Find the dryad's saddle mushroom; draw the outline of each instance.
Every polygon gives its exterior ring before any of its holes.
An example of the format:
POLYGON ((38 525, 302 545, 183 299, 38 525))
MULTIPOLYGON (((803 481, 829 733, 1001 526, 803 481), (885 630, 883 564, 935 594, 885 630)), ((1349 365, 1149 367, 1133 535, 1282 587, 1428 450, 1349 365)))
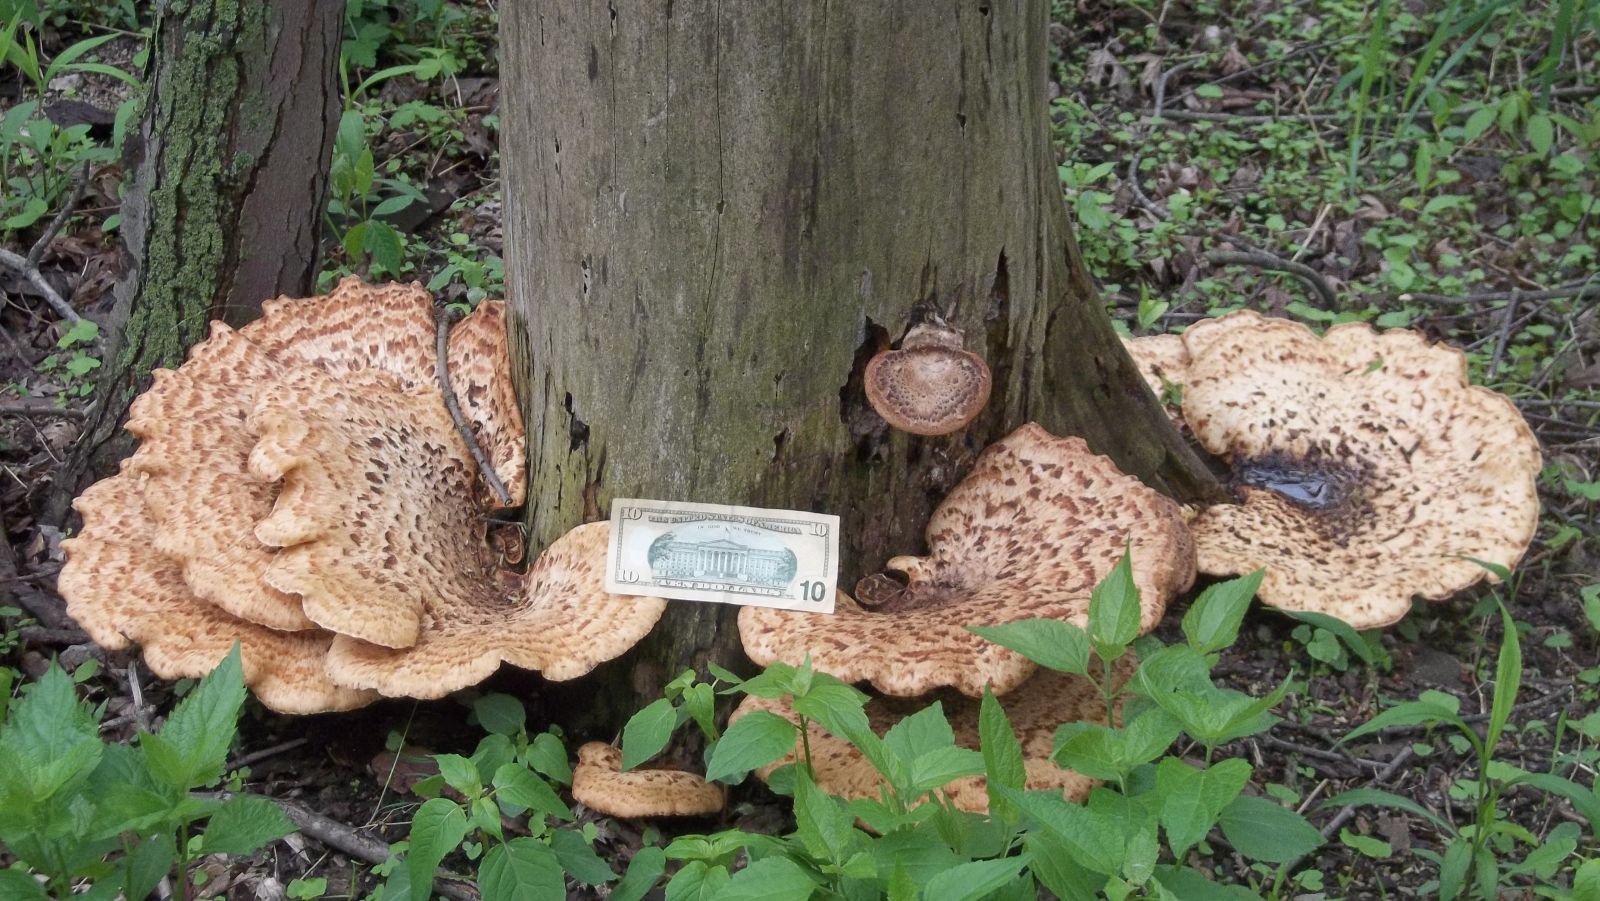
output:
MULTIPOLYGON (((418 286, 367 286, 348 278, 326 298, 270 300, 262 319, 236 332, 219 323, 179 370, 157 372, 151 389, 133 404, 127 428, 144 442, 120 474, 91 488, 78 500, 84 530, 69 542, 59 584, 73 618, 107 648, 139 642, 153 671, 166 678, 202 675, 239 641, 248 682, 267 705, 289 713, 348 708, 385 694, 436 697, 483 679, 503 661, 572 679, 629 648, 651 628, 666 605, 662 599, 609 597, 595 574, 605 554, 604 525, 581 527, 554 543, 523 576, 500 567, 487 539, 486 516, 497 504, 448 410, 435 373, 440 336, 431 297, 418 286)), ((442 338, 463 420, 514 504, 523 495, 525 439, 508 372, 503 304, 487 301, 442 338)))
POLYGON ((642 768, 624 772, 621 767, 622 755, 620 749, 603 742, 591 742, 579 747, 578 763, 573 772, 572 793, 575 800, 601 814, 626 819, 656 817, 703 816, 717 813, 724 807, 723 788, 691 772, 654 768, 642 768))
POLYGON ((917 435, 936 436, 949 434, 964 428, 987 404, 993 383, 990 372, 982 357, 963 349, 960 332, 938 322, 924 322, 911 328, 897 350, 883 350, 870 359, 864 371, 864 387, 871 406, 891 427, 917 435))
MULTIPOLYGON (((747 606, 738 615, 745 652, 761 666, 780 661, 799 666, 809 657, 815 667, 847 681, 868 681, 885 695, 916 696, 945 685, 977 698, 987 684, 999 695, 1019 686, 1036 668, 1026 657, 974 635, 967 627, 996 625, 1032 617, 1056 618, 1084 625, 1092 589, 1131 549, 1134 580, 1141 593, 1143 631, 1154 627, 1169 600, 1193 582, 1194 550, 1182 512, 1174 502, 1119 471, 1109 459, 1092 454, 1080 438, 1058 438, 1030 423, 983 451, 967 478, 954 488, 931 517, 926 530, 928 556, 889 559, 887 569, 903 574, 906 584, 886 598, 869 611, 840 591, 833 616, 747 606)), ((861 585, 881 589, 886 579, 861 585)))
POLYGON ((1514 567, 1531 542, 1538 522, 1536 479, 1541 463, 1537 440, 1509 398, 1469 383, 1465 354, 1406 330, 1378 331, 1364 324, 1336 325, 1320 338, 1301 324, 1242 311, 1192 325, 1182 336, 1183 353, 1174 353, 1170 340, 1135 339, 1129 347, 1145 372, 1182 386, 1181 416, 1202 446, 1230 462, 1241 504, 1209 506, 1193 521, 1199 568, 1209 574, 1228 575, 1267 569, 1258 595, 1264 602, 1286 609, 1324 612, 1362 629, 1392 624, 1409 612, 1412 597, 1440 600, 1491 575, 1471 558, 1514 567))

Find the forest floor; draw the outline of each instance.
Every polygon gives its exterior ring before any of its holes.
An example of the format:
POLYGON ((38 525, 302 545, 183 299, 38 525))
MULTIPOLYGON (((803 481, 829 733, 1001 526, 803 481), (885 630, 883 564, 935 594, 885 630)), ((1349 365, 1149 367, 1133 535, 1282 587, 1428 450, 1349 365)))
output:
MULTIPOLYGON (((1051 116, 1065 197, 1108 306, 1133 335, 1163 332, 1242 306, 1320 326, 1349 320, 1415 329, 1468 350, 1474 380, 1512 396, 1538 435, 1545 455, 1543 524, 1507 596, 1523 649, 1521 695, 1495 758, 1592 786, 1600 731, 1600 171, 1600 45, 1594 20, 1552 41, 1564 4, 1480 4, 1450 4, 1451 20, 1392 3, 1376 28, 1366 4, 1345 0, 1293 4, 1223 0, 1169 3, 1056 2, 1051 116)), ((1400 625, 1352 645, 1323 630, 1259 609, 1221 665, 1228 684, 1259 695, 1292 681, 1275 729, 1224 749, 1255 764, 1256 790, 1303 810, 1329 839, 1282 887, 1283 897, 1426 897, 1439 869, 1415 851, 1441 848, 1439 829, 1412 813, 1321 806, 1324 799, 1358 786, 1394 791, 1455 824, 1469 821, 1476 761, 1464 739, 1405 725, 1342 744, 1350 729, 1428 688, 1455 695, 1470 723, 1488 714, 1502 632, 1492 596, 1486 589, 1415 609, 1400 625)), ((348 103, 381 176, 365 193, 336 185, 325 284, 344 272, 421 280, 452 301, 501 294, 494 14, 484 5, 367 3, 349 25, 345 58, 351 84, 389 66, 446 61, 388 77, 348 103), (352 229, 378 221, 402 237, 397 248, 349 243, 352 229)), ((107 739, 131 739, 142 707, 159 717, 188 685, 139 680, 136 654, 102 652, 49 614, 63 533, 36 519, 77 436, 99 362, 91 334, 70 327, 23 279, 0 265, 0 584, 24 606, 0 609, 0 664, 34 678, 56 656, 105 707, 107 739)), ((254 791, 301 802, 331 819, 395 842, 418 803, 407 791, 428 766, 393 749, 469 753, 479 737, 461 701, 385 702, 352 714, 290 719, 251 708, 234 751, 254 791)), ((109 147, 125 87, 89 72, 50 83, 61 126, 80 125, 59 147, 32 149, 10 122, 0 133, 7 197, 0 204, 0 246, 25 256, 39 242, 38 271, 88 321, 103 317, 120 264, 113 230, 122 171, 109 147), (77 192, 73 214, 54 228, 50 219, 77 192)), ((298 839, 247 859, 213 860, 204 895, 275 898, 294 880, 324 879, 324 897, 357 897, 375 883, 366 863, 298 839)), ((1548 844, 1574 844, 1544 869, 1506 878, 1504 897, 1538 897, 1566 885, 1577 857, 1597 854, 1595 839, 1567 802, 1524 786, 1502 798, 1503 815, 1526 831, 1504 839, 1511 860, 1548 844)), ((51 2, 65 13, 44 31, 47 56, 110 28, 128 32, 89 57, 129 68, 146 22, 51 2)), ((737 789, 725 821, 679 824, 677 830, 787 830, 787 808, 759 786, 737 789)), ((590 815, 602 853, 623 860, 650 838, 633 825, 590 815)), ((1214 843, 1207 864, 1220 878, 1261 882, 1267 875, 1214 843)), ((530 722, 540 723, 538 679, 503 671, 485 687, 530 699, 530 722)), ((39 95, 14 70, 0 67, 0 116, 39 95)))

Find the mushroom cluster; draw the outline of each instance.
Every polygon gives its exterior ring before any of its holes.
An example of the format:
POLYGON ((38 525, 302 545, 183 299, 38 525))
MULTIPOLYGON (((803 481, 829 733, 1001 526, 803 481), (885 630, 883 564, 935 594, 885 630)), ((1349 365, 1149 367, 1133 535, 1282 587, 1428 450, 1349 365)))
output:
POLYGON ((584 525, 560 538, 521 575, 500 564, 488 540, 488 518, 502 489, 514 505, 524 494, 525 437, 510 380, 503 304, 491 300, 441 335, 431 296, 418 285, 369 286, 347 278, 327 297, 269 301, 262 319, 236 331, 219 322, 177 371, 157 371, 152 387, 132 404, 127 427, 142 443, 118 474, 91 487, 76 501, 84 529, 68 543, 59 585, 71 614, 102 647, 139 644, 152 671, 165 679, 203 675, 239 641, 246 680, 267 707, 300 713, 353 708, 383 695, 431 698, 479 682, 505 661, 557 679, 573 679, 628 649, 648 632, 665 609, 664 599, 609 596, 601 588, 606 526, 584 525), (449 408, 437 375, 441 355, 452 377, 462 428, 469 429, 493 474, 482 473, 449 408))
POLYGON ((1227 576, 1267 569, 1258 597, 1284 610, 1326 612, 1361 630, 1393 624, 1410 610, 1412 597, 1441 600, 1492 575, 1478 560, 1512 568, 1528 548, 1538 524, 1536 481, 1542 463, 1537 440, 1513 404, 1501 394, 1469 384, 1465 354, 1408 330, 1379 331, 1359 322, 1332 327, 1321 337, 1296 322, 1240 311, 1192 325, 1183 335, 1133 339, 1126 343, 1154 391, 1182 399, 1168 409, 1205 449, 1227 461, 1239 503, 1215 505, 1201 511, 1192 523, 1200 572, 1227 576))
MULTIPOLYGON (((985 450, 931 517, 926 530, 928 555, 893 557, 886 572, 864 579, 856 588, 868 607, 839 591, 833 616, 747 606, 739 614, 744 650, 756 663, 810 664, 848 682, 868 682, 886 697, 868 707, 874 728, 884 731, 909 710, 894 698, 911 698, 951 688, 960 695, 947 704, 959 743, 976 748, 977 702, 986 687, 1012 704, 1007 708, 1023 734, 1030 788, 1057 788, 1076 798, 1088 794, 1090 780, 1059 768, 1050 758, 1050 734, 1066 718, 1105 723, 1107 711, 1090 681, 1051 672, 1035 674, 1036 665, 1020 654, 987 641, 969 629, 1031 618, 1054 618, 1085 626, 1092 590, 1127 553, 1142 602, 1141 632, 1154 628, 1169 601, 1191 585, 1195 574, 1194 551, 1183 513, 1174 502, 1118 470, 1109 459, 1092 453, 1080 438, 1059 438, 1029 423, 985 450)), ((818 784, 846 797, 878 796, 877 776, 847 745, 813 725, 810 740, 818 784)), ((987 810, 987 797, 980 779, 946 785, 943 792, 964 809, 987 810)), ((742 702, 736 717, 758 708, 793 718, 784 703, 752 697, 742 702)))

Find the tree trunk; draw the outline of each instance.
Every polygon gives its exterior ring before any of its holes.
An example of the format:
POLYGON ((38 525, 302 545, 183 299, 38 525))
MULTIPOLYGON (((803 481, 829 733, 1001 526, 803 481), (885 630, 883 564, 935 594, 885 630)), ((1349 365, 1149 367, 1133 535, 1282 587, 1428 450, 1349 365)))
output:
POLYGON ((177 366, 215 318, 239 325, 259 314, 262 301, 279 294, 307 294, 314 283, 327 186, 327 164, 339 118, 338 68, 343 5, 312 0, 272 0, 263 4, 195 0, 164 5, 155 29, 153 65, 142 128, 127 152, 133 179, 122 207, 122 230, 128 269, 116 288, 105 359, 92 415, 47 517, 59 522, 81 479, 106 472, 132 445, 119 430, 129 403, 147 383, 152 368, 177 366))
MULTIPOLYGON (((532 540, 539 548, 579 522, 606 517, 612 497, 634 496, 817 510, 842 516, 842 589, 892 555, 920 550, 926 517, 981 449, 1027 420, 1086 440, 1125 469, 1182 498, 1215 490, 1210 474, 1174 431, 1117 341, 1067 225, 1046 120, 1046 3, 1042 0, 940 0, 936 3, 718 2, 699 0, 653 3, 515 0, 502 10, 508 284, 533 464, 528 506, 532 540), (859 377, 867 358, 932 311, 959 328, 996 377, 992 400, 972 426, 948 438, 926 439, 889 431, 866 404, 859 377)), ((609 674, 647 698, 682 667, 728 656, 738 642, 729 607, 675 601, 649 641, 609 674)), ((594 710, 603 718, 625 715, 640 699, 603 689, 594 710)))

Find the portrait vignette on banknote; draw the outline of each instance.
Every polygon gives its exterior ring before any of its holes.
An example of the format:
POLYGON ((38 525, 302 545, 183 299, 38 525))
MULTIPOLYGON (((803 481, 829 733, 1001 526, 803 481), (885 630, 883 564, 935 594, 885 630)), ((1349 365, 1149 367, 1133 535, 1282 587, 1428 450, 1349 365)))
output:
POLYGON ((839 517, 829 514, 717 504, 618 498, 612 504, 604 590, 613 594, 652 596, 695 601, 833 613, 838 570, 839 517))

